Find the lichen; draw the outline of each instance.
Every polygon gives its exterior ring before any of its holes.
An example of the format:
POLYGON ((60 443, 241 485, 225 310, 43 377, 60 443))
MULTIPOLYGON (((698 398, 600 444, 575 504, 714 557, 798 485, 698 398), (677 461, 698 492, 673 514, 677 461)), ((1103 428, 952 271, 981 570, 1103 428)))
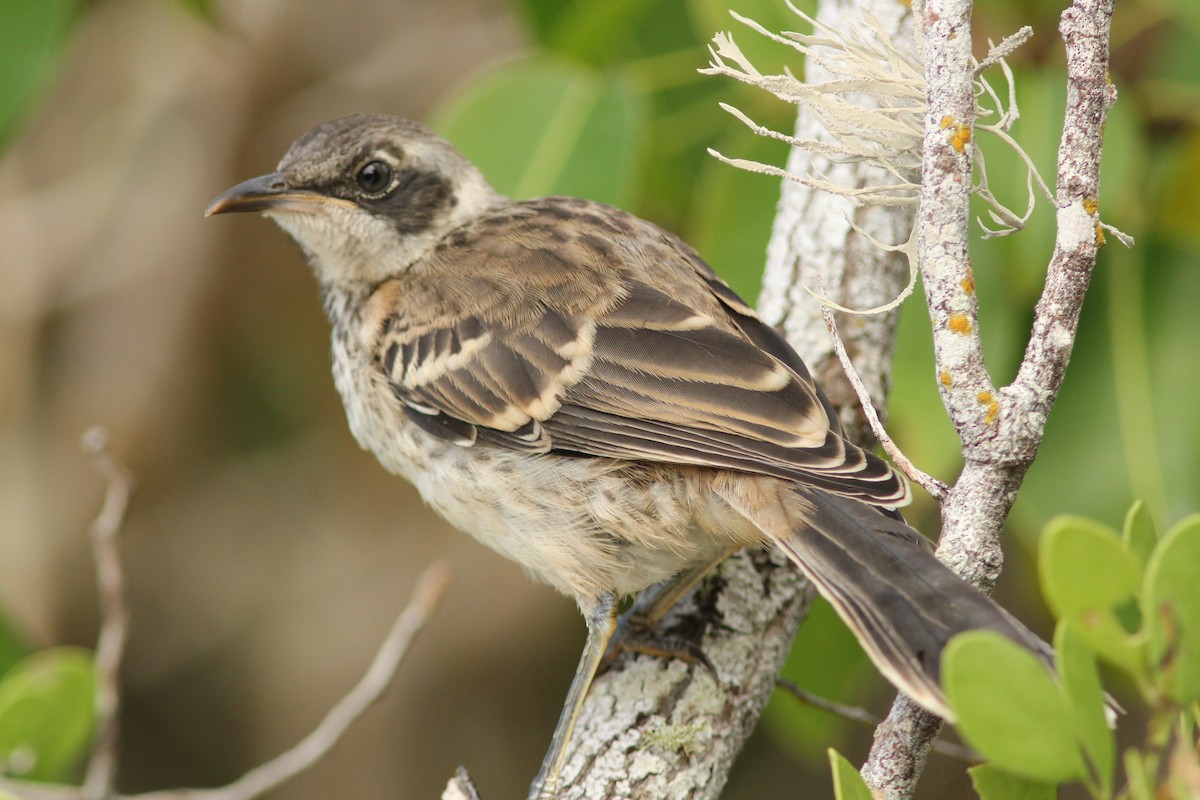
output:
POLYGON ((957 334, 964 335, 969 334, 972 330, 972 326, 970 320, 965 313, 954 313, 950 315, 947 323, 948 329, 957 334))
POLYGON ((978 402, 986 406, 984 422, 989 425, 993 423, 997 417, 999 412, 999 405, 993 394, 989 391, 980 391, 977 395, 978 402))

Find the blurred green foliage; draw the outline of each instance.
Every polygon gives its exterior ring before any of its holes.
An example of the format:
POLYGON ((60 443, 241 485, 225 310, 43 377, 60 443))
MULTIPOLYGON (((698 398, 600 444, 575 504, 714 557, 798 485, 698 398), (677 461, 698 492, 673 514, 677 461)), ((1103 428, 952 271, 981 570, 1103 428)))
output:
POLYGON ((28 649, 23 639, 15 629, 5 615, 2 609, 0 609, 0 675, 2 675, 27 653, 28 649))
POLYGON ((50 78, 68 39, 67 34, 76 11, 77 0, 7 0, 0 4, 0 88, 0 147, 9 139, 20 121, 37 99, 50 78))

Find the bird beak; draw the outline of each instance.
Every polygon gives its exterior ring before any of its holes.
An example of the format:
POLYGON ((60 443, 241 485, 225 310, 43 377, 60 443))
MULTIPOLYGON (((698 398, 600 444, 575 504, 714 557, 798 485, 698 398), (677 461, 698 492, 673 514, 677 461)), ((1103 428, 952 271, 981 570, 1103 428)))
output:
POLYGON ((354 207, 353 202, 307 190, 289 189, 281 173, 271 173, 239 183, 219 195, 210 203, 205 212, 205 217, 225 213, 279 210, 303 212, 312 212, 324 205, 337 205, 354 207))

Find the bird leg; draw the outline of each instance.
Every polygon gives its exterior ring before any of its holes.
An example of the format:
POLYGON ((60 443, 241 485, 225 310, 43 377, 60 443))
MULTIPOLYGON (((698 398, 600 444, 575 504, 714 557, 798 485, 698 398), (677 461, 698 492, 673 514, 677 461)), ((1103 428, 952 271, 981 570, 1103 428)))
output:
POLYGON ((618 603, 614 593, 605 593, 586 616, 588 632, 587 639, 547 753, 538 774, 532 783, 529 800, 551 800, 557 796, 561 770, 565 763, 568 746, 581 708, 616 626, 618 603))
POLYGON ((692 567, 641 593, 634 604, 618 620, 616 631, 598 669, 599 674, 606 672, 623 652, 638 653, 663 658, 675 658, 690 664, 700 664, 716 676, 711 663, 695 643, 681 637, 667 636, 655 631, 665 615, 673 608, 718 564, 736 550, 730 549, 711 561, 692 567))

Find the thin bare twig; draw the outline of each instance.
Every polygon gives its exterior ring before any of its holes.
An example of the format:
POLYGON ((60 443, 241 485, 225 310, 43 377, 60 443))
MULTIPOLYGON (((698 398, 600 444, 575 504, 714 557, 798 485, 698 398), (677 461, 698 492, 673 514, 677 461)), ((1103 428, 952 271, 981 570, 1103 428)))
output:
POLYGON ((101 622, 94 662, 96 674, 95 706, 97 717, 97 733, 82 788, 83 800, 105 800, 114 794, 118 751, 120 702, 119 675, 129 628, 129 612, 125 594, 124 578, 119 549, 119 539, 135 484, 133 476, 110 452, 108 432, 103 427, 95 426, 86 431, 81 440, 81 447, 107 482, 103 505, 90 529, 90 539, 95 565, 101 622))
POLYGON ((993 45, 989 42, 989 51, 986 57, 974 68, 974 74, 976 78, 993 65, 1000 63, 1030 39, 1035 34, 1031 26, 1024 26, 1017 31, 1007 37, 998 45, 993 45))
MULTIPOLYGON (((835 352, 851 385, 856 393, 868 423, 886 453, 905 476, 922 487, 940 504, 945 497, 949 489, 947 484, 929 475, 915 466, 889 435, 880 420, 868 390, 858 374, 847 352, 839 333, 833 311, 828 305, 821 304, 821 313, 832 340, 835 352)), ((826 291, 824 285, 819 285, 819 290, 823 295, 826 291)))
MULTIPOLYGON (((448 580, 449 570, 444 562, 438 561, 427 568, 419 577, 411 600, 395 622, 363 678, 327 714, 318 726, 294 747, 254 769, 228 785, 213 789, 184 788, 149 792, 135 795, 108 795, 119 800, 252 800, 278 787, 311 767, 324 757, 354 722, 381 697, 393 680, 416 635, 425 627, 436 608, 448 580)), ((0 792, 7 792, 23 800, 88 800, 83 787, 58 786, 11 779, 0 776, 0 792)))
MULTIPOLYGON (((776 686, 791 695, 801 703, 866 726, 875 727, 881 723, 882 719, 860 707, 846 705, 812 693, 789 680, 781 677, 776 679, 776 686)), ((970 748, 950 742, 939 740, 934 744, 934 751, 942 755, 959 760, 976 763, 983 759, 970 748)))
POLYGON ((315 729, 290 750, 251 770, 234 782, 223 787, 207 790, 183 789, 137 795, 135 800, 252 800, 276 788, 310 768, 326 755, 355 721, 378 700, 390 685, 414 638, 426 625, 437 605, 449 579, 449 570, 445 562, 439 561, 428 567, 418 578, 412 599, 393 625, 364 676, 327 714, 315 729))

